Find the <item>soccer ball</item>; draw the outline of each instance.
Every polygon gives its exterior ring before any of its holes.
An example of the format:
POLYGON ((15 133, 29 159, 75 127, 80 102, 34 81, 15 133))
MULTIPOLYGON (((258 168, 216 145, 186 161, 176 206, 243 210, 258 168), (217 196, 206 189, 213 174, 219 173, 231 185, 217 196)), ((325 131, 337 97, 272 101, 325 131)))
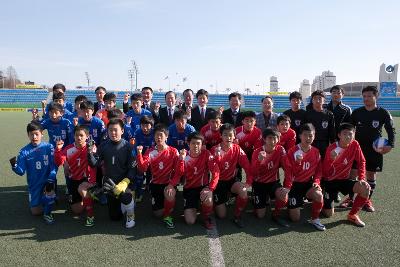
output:
POLYGON ((389 143, 387 139, 383 137, 380 137, 376 139, 373 143, 373 147, 377 152, 381 151, 383 147, 388 145, 388 143, 389 143))

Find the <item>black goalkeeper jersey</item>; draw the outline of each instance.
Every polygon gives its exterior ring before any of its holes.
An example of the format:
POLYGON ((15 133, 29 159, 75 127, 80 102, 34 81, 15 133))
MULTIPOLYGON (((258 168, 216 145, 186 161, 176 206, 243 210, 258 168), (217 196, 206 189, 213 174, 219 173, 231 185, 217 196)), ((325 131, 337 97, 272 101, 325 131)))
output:
POLYGON ((334 143, 336 138, 335 123, 334 117, 333 113, 325 109, 323 111, 319 112, 312 109, 306 111, 305 122, 310 123, 315 127, 315 142, 321 142, 321 141, 329 143, 334 143))

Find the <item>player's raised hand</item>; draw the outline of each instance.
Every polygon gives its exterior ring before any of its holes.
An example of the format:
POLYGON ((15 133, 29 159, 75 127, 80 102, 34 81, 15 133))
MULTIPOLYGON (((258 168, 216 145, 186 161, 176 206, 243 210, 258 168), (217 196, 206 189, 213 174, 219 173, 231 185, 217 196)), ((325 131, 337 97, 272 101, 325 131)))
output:
POLYGON ((132 146, 134 145, 136 141, 135 142, 135 138, 130 138, 130 140, 129 141, 132 146))
POLYGON ((73 119, 73 123, 74 127, 78 126, 78 117, 74 117, 73 119))
POLYGON ((184 159, 186 156, 186 150, 185 149, 181 149, 179 155, 180 160, 184 160, 184 159))
POLYGON ((56 148, 57 150, 61 150, 62 149, 64 145, 64 141, 60 139, 61 140, 57 140, 56 144, 56 148))
POLYGON ((260 151, 258 156, 258 160, 261 161, 262 161, 267 158, 267 153, 264 151, 260 151))
POLYGON ((313 183, 312 186, 317 189, 317 190, 322 191, 322 190, 319 184, 315 183, 313 183))
POLYGON ((32 120, 38 120, 39 118, 38 109, 34 108, 33 110, 32 108, 32 120))
POLYGON ((131 116, 127 116, 126 119, 126 124, 130 125, 132 121, 132 117, 131 116))
POLYGON ((185 112, 187 116, 187 117, 191 117, 191 109, 192 108, 188 107, 186 108, 186 112, 185 112))
POLYGON ((223 111, 224 111, 224 107, 222 106, 220 106, 217 111, 218 113, 222 115, 223 111))
POLYGON ((15 156, 11 158, 10 157, 9 161, 11 165, 11 167, 14 167, 16 165, 17 161, 16 157, 15 156))
POLYGON ((295 155, 295 161, 298 163, 302 161, 303 159, 303 154, 301 153, 297 153, 299 154, 295 155))
POLYGON ((137 154, 142 154, 143 148, 143 147, 144 146, 140 145, 138 146, 137 147, 137 154))
POLYGON ((89 142, 88 151, 91 155, 92 154, 96 153, 97 149, 96 145, 94 144, 94 140, 93 142, 89 142))
POLYGON ((154 112, 157 113, 158 113, 161 105, 160 102, 156 102, 154 109, 154 112))
POLYGON ((216 157, 220 157, 222 154, 222 149, 220 145, 218 145, 215 150, 215 155, 216 157))

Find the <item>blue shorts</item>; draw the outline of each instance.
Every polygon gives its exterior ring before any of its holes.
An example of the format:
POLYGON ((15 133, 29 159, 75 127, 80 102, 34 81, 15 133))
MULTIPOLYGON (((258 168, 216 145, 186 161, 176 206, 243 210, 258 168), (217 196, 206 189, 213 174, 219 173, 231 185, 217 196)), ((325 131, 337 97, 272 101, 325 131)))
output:
POLYGON ((44 187, 44 184, 42 185, 35 186, 35 188, 32 188, 28 189, 29 194, 28 199, 29 197, 29 207, 31 208, 39 206, 43 205, 42 204, 42 199, 44 187))

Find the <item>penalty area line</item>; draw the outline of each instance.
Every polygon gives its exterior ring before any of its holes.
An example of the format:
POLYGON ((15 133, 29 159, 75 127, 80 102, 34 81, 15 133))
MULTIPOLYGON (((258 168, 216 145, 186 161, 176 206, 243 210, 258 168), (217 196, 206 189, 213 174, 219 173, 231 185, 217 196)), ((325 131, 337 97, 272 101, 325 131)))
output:
POLYGON ((212 221, 214 225, 213 229, 207 230, 207 234, 208 238, 209 248, 211 259, 211 266, 215 267, 216 266, 225 266, 221 244, 216 226, 216 223, 214 218, 212 218, 212 221))

